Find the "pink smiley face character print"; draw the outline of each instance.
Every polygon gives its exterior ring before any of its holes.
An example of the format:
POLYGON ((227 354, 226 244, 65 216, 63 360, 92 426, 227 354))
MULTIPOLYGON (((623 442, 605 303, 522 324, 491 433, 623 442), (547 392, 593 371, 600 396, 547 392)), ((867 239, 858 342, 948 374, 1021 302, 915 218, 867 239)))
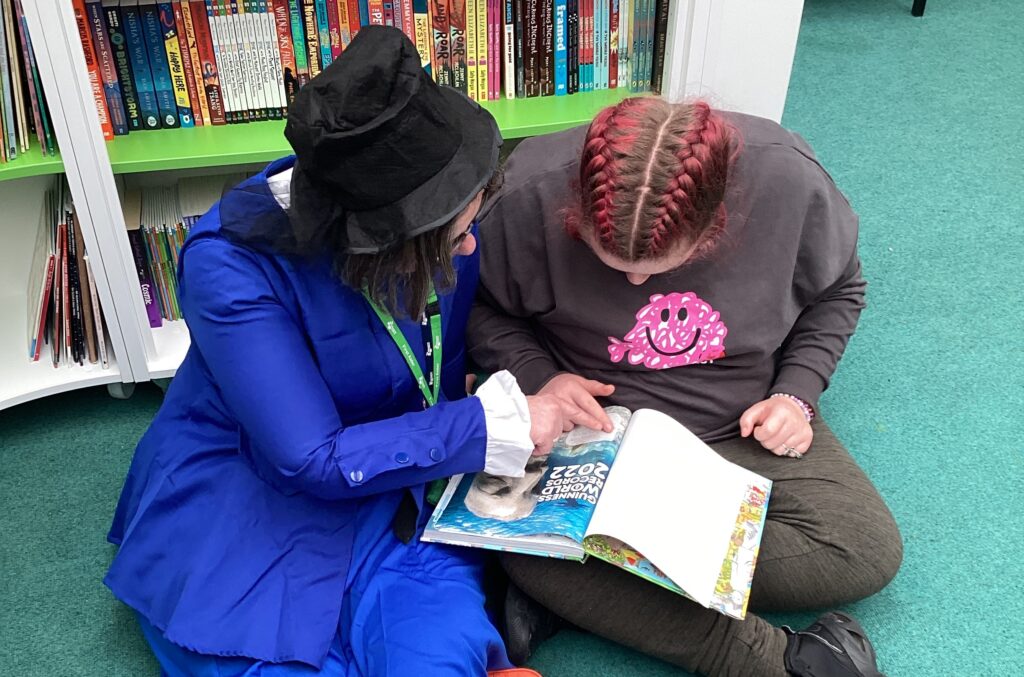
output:
POLYGON ((629 365, 643 364, 650 369, 665 369, 700 363, 720 358, 725 355, 724 342, 728 329, 710 305, 692 292, 650 296, 649 304, 640 309, 636 315, 636 324, 622 340, 609 336, 609 351, 612 362, 617 363, 628 357, 629 365))

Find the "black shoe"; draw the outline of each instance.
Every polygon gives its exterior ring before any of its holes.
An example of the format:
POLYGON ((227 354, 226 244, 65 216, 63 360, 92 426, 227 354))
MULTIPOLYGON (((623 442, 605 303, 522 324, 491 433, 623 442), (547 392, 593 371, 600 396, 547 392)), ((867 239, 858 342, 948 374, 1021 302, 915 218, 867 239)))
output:
POLYGON ((830 611, 804 630, 794 632, 790 627, 782 626, 789 638, 785 652, 785 667, 795 677, 884 677, 878 669, 875 651, 859 623, 847 615, 830 611))
POLYGON ((540 644, 558 632, 566 624, 560 618, 527 596, 517 586, 510 582, 506 593, 504 613, 504 636, 508 656, 513 665, 520 666, 525 664, 540 644))

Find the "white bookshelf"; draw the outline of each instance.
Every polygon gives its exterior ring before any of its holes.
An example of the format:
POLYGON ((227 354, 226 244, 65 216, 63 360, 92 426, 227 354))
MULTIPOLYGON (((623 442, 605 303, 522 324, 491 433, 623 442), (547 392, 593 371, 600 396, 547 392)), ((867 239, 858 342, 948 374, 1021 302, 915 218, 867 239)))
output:
MULTIPOLYGON (((73 199, 80 212, 84 237, 102 277, 99 288, 118 363, 102 374, 84 370, 59 376, 15 364, 23 334, 26 272, 14 267, 6 270, 7 259, 18 255, 0 251, 0 363, 0 407, 74 387, 104 383, 128 383, 172 377, 188 350, 189 336, 184 321, 166 322, 158 329, 150 329, 119 204, 115 172, 137 172, 153 155, 144 135, 177 134, 173 139, 189 146, 191 161, 183 162, 173 157, 144 181, 174 180, 171 172, 198 166, 205 172, 229 173, 258 160, 248 148, 263 131, 235 129, 214 133, 200 129, 140 133, 141 143, 112 163, 93 103, 70 0, 31 0, 25 8, 73 199)), ((717 106, 781 120, 804 0, 672 0, 662 92, 673 101, 701 95, 717 106)), ((519 111, 535 120, 537 101, 500 103, 505 119, 516 118, 519 111)), ((9 194, 37 209, 42 197, 15 189, 9 194)), ((27 180, 0 182, 0 197, 9 185, 27 180)), ((6 224, 0 227, 0 238, 10 242, 6 224)), ((594 101, 612 101, 604 94, 594 94, 594 101)), ((287 145, 281 142, 279 156, 287 153, 287 145)))

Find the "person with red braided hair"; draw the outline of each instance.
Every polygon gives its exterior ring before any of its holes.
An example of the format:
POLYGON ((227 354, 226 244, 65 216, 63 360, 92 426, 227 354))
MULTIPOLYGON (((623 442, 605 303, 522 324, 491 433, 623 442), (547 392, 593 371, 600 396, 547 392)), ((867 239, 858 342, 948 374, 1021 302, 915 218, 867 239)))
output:
POLYGON ((703 102, 673 104, 656 97, 630 98, 599 113, 590 125, 523 141, 507 160, 504 186, 484 208, 481 224, 481 284, 468 329, 469 356, 485 371, 510 370, 526 393, 553 394, 572 408, 601 417, 603 404, 659 409, 680 421, 727 459, 774 481, 746 621, 731 619, 597 560, 584 564, 516 555, 501 556, 511 582, 506 600, 506 641, 511 660, 521 662, 562 623, 570 623, 702 675, 756 677, 878 677, 875 650, 859 624, 845 613, 829 612, 803 631, 774 627, 757 613, 835 608, 877 593, 893 578, 902 560, 902 536, 881 496, 819 415, 818 403, 857 324, 866 289, 857 252, 858 218, 805 141, 772 121, 713 109, 703 102))

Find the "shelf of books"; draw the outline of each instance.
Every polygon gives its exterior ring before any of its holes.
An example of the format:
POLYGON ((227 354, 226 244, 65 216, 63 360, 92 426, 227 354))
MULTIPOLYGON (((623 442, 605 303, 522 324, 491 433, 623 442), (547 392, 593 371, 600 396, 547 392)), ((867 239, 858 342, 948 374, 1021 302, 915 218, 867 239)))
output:
POLYGON ((82 387, 120 382, 122 375, 107 336, 95 282, 97 272, 84 242, 63 178, 35 177, 0 185, 0 197, 5 207, 0 223, 0 358, 0 410, 42 396, 82 387))

